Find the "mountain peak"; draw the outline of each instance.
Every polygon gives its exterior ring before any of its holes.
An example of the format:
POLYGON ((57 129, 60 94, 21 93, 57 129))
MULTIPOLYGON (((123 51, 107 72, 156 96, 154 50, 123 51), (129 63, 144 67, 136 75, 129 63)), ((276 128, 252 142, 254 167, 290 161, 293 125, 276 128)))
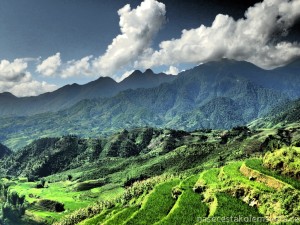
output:
POLYGON ((101 76, 96 80, 113 80, 111 77, 107 76, 101 76))
POLYGON ((140 70, 136 70, 129 76, 139 75, 143 74, 140 70))
POLYGON ((0 96, 7 97, 16 97, 16 96, 9 92, 2 92, 4 93, 0 93, 0 96))
POLYGON ((145 70, 144 74, 154 74, 154 72, 149 68, 145 70))
POLYGON ((95 84, 95 83, 110 84, 116 83, 116 82, 113 78, 106 76, 102 77, 104 76, 100 76, 98 79, 87 84, 88 85, 95 84))

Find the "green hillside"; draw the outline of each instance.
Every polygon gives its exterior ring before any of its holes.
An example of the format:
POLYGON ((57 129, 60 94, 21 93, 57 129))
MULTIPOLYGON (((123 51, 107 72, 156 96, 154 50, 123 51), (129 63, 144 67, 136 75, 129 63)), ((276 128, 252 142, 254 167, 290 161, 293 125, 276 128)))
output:
POLYGON ((251 130, 245 127, 237 127, 229 131, 213 130, 203 130, 188 132, 164 129, 142 128, 120 132, 110 136, 93 139, 84 139, 74 136, 41 139, 36 141, 17 152, 1 160, 2 176, 0 191, 2 202, 1 218, 4 224, 53 224, 68 225, 79 224, 83 225, 100 224, 199 224, 207 223, 221 224, 221 219, 233 220, 239 218, 245 219, 244 224, 252 224, 249 215, 263 223, 273 223, 275 218, 283 220, 290 220, 299 214, 299 148, 290 146, 300 134, 300 130, 290 128, 251 130))
POLYGON ((275 126, 279 127, 282 126, 286 126, 290 125, 297 126, 299 122, 300 118, 300 101, 299 99, 297 100, 288 102, 272 109, 267 115, 254 121, 250 123, 251 127, 260 128, 270 128, 275 126))

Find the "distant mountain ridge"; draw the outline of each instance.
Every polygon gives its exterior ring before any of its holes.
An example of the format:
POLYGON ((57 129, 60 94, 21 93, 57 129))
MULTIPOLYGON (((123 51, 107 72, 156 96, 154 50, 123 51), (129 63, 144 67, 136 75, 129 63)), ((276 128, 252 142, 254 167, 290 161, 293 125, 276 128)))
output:
POLYGON ((10 93, 5 92, 0 94, 0 116, 20 116, 31 115, 48 112, 55 112, 69 107, 84 99, 89 99, 111 97, 124 90, 142 88, 151 88, 160 85, 161 83, 174 81, 175 77, 161 73, 155 75, 152 70, 148 69, 143 73, 140 71, 136 71, 119 83, 108 77, 101 77, 96 80, 83 85, 74 84, 65 86, 53 92, 45 93, 38 96, 18 98, 10 93))
MULTIPOLYGON (((182 73, 178 76, 172 76, 161 73, 155 75, 152 70, 148 69, 143 73, 140 71, 135 71, 128 77, 119 83, 108 77, 101 77, 96 80, 83 85, 74 84, 65 86, 53 92, 45 93, 38 96, 18 98, 10 93, 0 93, 0 116, 24 116, 38 114, 48 112, 56 112, 70 107, 82 100, 87 99, 102 98, 106 98, 114 96, 120 92, 128 89, 149 88, 156 87, 165 82, 170 83, 178 77, 189 74, 193 69, 187 71, 182 73)), ((224 75, 229 74, 243 78, 262 87, 278 91, 286 95, 292 99, 297 99, 300 95, 300 59, 286 66, 269 71, 260 68, 247 62, 224 59, 216 62, 209 62, 198 67, 199 72, 215 74, 220 73, 224 75)))
POLYGON ((285 66, 272 70, 265 70, 258 67, 251 63, 243 61, 239 61, 224 59, 223 60, 212 62, 207 63, 200 66, 201 70, 206 73, 210 71, 213 73, 218 73, 236 75, 256 84, 266 88, 278 91, 286 95, 292 99, 296 99, 300 97, 300 59, 296 60, 289 64, 285 66))
POLYGON ((59 136, 67 134, 74 134, 87 137, 95 137, 100 134, 110 134, 119 129, 148 126, 161 128, 166 127, 174 129, 191 130, 206 128, 219 129, 228 129, 240 125, 244 125, 268 113, 271 108, 289 101, 287 90, 280 91, 266 87, 268 84, 261 80, 248 79, 249 74, 245 68, 249 68, 258 73, 265 71, 249 63, 226 60, 204 64, 179 74, 173 82, 165 83, 153 88, 129 90, 123 91, 112 97, 96 99, 84 100, 68 108, 55 113, 47 113, 26 117, 13 117, 0 119, 0 132, 3 140, 10 147, 20 147, 28 144, 30 140, 36 139, 42 136, 59 136))

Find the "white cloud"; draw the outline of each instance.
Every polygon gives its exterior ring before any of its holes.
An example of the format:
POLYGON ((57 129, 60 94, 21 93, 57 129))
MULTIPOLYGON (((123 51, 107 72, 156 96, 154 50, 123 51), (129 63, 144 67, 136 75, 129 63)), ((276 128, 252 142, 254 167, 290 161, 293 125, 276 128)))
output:
MULTIPOLYGON (((31 80, 28 82, 22 82, 14 85, 14 86, 10 88, 9 92, 10 92, 19 97, 30 96, 34 96, 39 95, 46 92, 51 92, 57 89, 58 88, 56 85, 52 84, 48 84, 48 83, 44 81, 40 82, 35 80, 31 80)), ((1 83, 0 85, 1 87, 1 83)))
POLYGON ((166 21, 165 16, 166 12, 164 4, 154 0, 145 0, 135 9, 131 9, 130 5, 128 4, 119 10, 118 13, 120 17, 119 26, 120 24, 121 34, 114 38, 112 42, 108 47, 105 54, 94 60, 93 63, 94 68, 103 75, 111 75, 129 64, 132 64, 150 45, 154 37, 166 21))
POLYGON ((57 89, 58 88, 56 85, 52 84, 48 84, 48 83, 44 81, 40 82, 32 79, 31 73, 27 72, 26 73, 20 80, 12 81, 0 81, 0 93, 5 92, 9 92, 19 97, 30 96, 34 96, 47 92, 53 91, 57 89))
POLYGON ((61 65, 61 62, 60 53, 56 53, 55 55, 49 57, 43 61, 42 62, 42 63, 37 66, 36 71, 37 72, 45 76, 51 77, 52 76, 56 75, 57 72, 58 74, 58 70, 61 65))
POLYGON ((38 65, 37 64, 36 72, 44 76, 50 77, 57 76, 55 77, 67 78, 79 76, 92 76, 96 74, 96 73, 91 66, 90 60, 94 57, 92 55, 81 58, 83 59, 75 60, 71 60, 67 62, 66 63, 62 62, 61 58, 60 53, 56 53, 55 55, 51 56, 44 60, 38 65))
POLYGON ((22 96, 37 95, 48 91, 52 91, 56 89, 56 85, 49 84, 45 82, 41 82, 34 80, 29 72, 27 71, 28 67, 28 61, 33 61, 37 59, 22 58, 24 59, 16 59, 11 62, 7 60, 1 60, 0 65, 0 93, 7 91, 12 93, 17 96, 22 96))
POLYGON ((25 76, 26 70, 28 66, 26 60, 22 59, 15 59, 15 60, 11 62, 10 61, 3 59, 5 60, 1 60, 0 65, 0 81, 17 81, 21 79, 25 76))
POLYGON ((288 30, 300 16, 300 0, 266 0, 248 9, 245 13, 245 17, 236 21, 230 16, 218 14, 210 27, 202 25, 198 29, 183 30, 181 38, 164 41, 160 44, 160 49, 156 51, 151 50, 135 65, 147 68, 162 65, 171 65, 181 63, 198 63, 225 58, 249 61, 263 68, 269 69, 285 65, 300 55, 300 47, 299 43, 291 43, 282 41, 278 41, 278 34, 282 36, 286 35, 288 30))
POLYGON ((171 75, 178 75, 180 71, 179 70, 178 68, 174 66, 170 66, 168 70, 163 73, 165 73, 171 75))
POLYGON ((68 61, 66 65, 65 64, 65 69, 62 70, 60 74, 60 75, 62 78, 66 78, 76 76, 83 76, 81 75, 88 76, 92 76, 93 74, 92 70, 91 72, 91 67, 90 62, 89 62, 92 57, 93 56, 87 56, 79 60, 74 60, 68 61))
POLYGON ((127 71, 121 75, 122 76, 115 79, 117 80, 115 81, 120 82, 131 75, 134 71, 135 70, 129 70, 131 71, 127 71))

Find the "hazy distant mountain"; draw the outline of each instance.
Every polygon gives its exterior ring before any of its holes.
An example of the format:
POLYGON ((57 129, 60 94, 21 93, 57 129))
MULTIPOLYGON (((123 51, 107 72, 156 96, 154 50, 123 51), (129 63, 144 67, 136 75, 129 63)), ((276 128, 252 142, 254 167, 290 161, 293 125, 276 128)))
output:
POLYGON ((211 73, 215 73, 230 74, 240 76, 258 85, 281 92, 287 95, 293 99, 300 97, 300 59, 293 62, 283 67, 272 70, 265 70, 258 67, 253 64, 247 62, 241 61, 237 61, 224 59, 218 62, 212 62, 205 64, 200 68, 206 73, 211 71, 211 73))
POLYGON ((260 81, 256 81, 246 77, 251 74, 241 68, 246 67, 253 68, 253 71, 264 71, 248 63, 223 60, 223 61, 204 64, 182 73, 172 83, 165 83, 155 88, 130 90, 123 91, 113 97, 100 99, 84 100, 65 110, 54 113, 48 113, 27 117, 15 117, 0 119, 0 133, 4 135, 2 140, 17 139, 10 146, 26 145, 28 140, 36 139, 42 136, 58 136, 70 133, 85 136, 96 136, 102 133, 113 133, 118 129, 147 126, 158 127, 165 127, 189 130, 205 128, 229 128, 247 123, 267 113, 271 108, 288 100, 287 95, 279 91, 263 87, 264 83, 260 81))
POLYGON ((9 93, 4 93, 0 94, 0 116, 15 116, 30 115, 47 112, 55 112, 67 108, 84 99, 90 99, 107 97, 111 97, 124 90, 142 88, 151 88, 160 85, 161 83, 174 81, 175 77, 167 75, 162 73, 158 74, 154 74, 151 70, 146 70, 145 73, 138 71, 136 71, 131 75, 119 83, 108 77, 101 77, 98 79, 84 85, 73 84, 71 85, 67 85, 53 92, 47 93, 34 97, 25 97, 19 98, 9 93))

